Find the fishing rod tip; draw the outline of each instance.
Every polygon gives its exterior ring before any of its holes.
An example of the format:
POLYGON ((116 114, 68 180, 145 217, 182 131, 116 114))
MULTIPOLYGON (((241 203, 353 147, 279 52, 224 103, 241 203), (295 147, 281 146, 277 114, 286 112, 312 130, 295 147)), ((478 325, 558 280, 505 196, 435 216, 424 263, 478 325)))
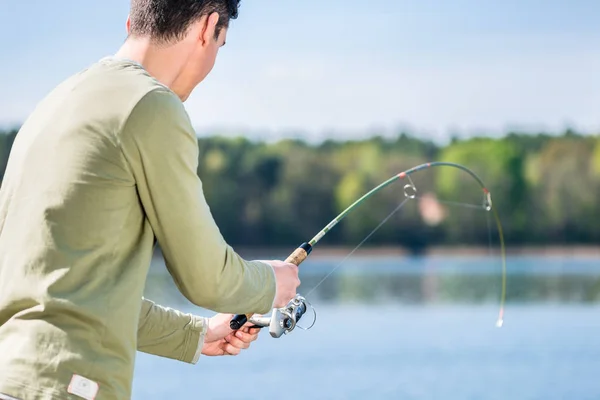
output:
POLYGON ((503 322, 504 308, 505 307, 501 306, 500 310, 496 324, 497 327, 500 328, 503 326, 503 322))

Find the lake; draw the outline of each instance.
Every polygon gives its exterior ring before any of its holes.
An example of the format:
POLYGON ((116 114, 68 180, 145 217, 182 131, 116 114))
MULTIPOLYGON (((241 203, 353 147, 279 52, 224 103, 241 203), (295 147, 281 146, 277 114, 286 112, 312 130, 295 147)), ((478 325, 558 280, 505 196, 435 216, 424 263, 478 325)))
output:
MULTIPOLYGON (((202 358, 195 366, 138 353, 134 383, 134 399, 401 399, 600 399, 600 258, 567 256, 513 256, 508 259, 508 286, 504 327, 496 328, 500 283, 500 260, 496 257, 433 257, 359 257, 349 260, 308 297, 318 313, 316 325, 309 331, 294 330, 290 335, 274 340, 265 330, 249 350, 236 357, 202 358)), ((213 314, 191 306, 176 290, 158 257, 151 270, 145 295, 161 304, 205 315, 213 314)), ((315 257, 302 264, 300 294, 306 294, 321 278, 335 267, 339 259, 334 257, 315 257)))

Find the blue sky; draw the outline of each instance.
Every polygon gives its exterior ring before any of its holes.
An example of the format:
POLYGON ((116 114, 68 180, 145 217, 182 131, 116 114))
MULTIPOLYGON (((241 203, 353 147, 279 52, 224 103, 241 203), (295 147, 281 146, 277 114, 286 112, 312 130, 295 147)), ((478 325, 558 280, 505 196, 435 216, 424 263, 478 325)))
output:
MULTIPOLYGON (((444 141, 450 133, 471 134, 500 134, 509 129, 560 131, 568 126, 594 133, 600 131, 600 5, 598 0, 368 0, 305 0, 299 1, 243 0, 239 19, 233 22, 227 45, 221 52, 214 71, 185 104, 198 131, 217 129, 223 133, 244 129, 253 137, 265 139, 302 135, 309 139, 357 137, 377 130, 392 131, 400 127, 444 141)), ((0 115, 0 127, 22 122, 40 99, 60 81, 102 57, 116 51, 124 39, 129 0, 80 1, 70 0, 40 0, 18 1, 0 0, 0 45, 2 49, 0 115)))

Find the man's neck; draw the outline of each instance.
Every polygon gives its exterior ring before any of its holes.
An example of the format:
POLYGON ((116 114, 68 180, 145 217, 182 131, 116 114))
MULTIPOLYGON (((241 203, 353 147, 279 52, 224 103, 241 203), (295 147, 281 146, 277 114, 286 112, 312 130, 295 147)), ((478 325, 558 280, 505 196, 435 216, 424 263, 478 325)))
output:
POLYGON ((115 57, 130 60, 140 64, 149 74, 166 86, 171 87, 182 70, 176 66, 183 65, 183 61, 178 63, 178 52, 174 46, 164 47, 159 47, 151 43, 149 39, 141 38, 129 38, 123 45, 115 55, 115 57))

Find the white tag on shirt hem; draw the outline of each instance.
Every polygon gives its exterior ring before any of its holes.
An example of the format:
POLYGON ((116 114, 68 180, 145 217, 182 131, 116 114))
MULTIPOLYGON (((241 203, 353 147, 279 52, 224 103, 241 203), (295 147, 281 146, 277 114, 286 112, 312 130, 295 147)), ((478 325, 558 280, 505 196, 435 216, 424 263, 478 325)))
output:
POLYGON ((67 390, 69 394, 73 394, 82 398, 86 400, 94 400, 97 395, 99 388, 99 384, 91 380, 76 374, 74 374, 69 385, 67 390))

